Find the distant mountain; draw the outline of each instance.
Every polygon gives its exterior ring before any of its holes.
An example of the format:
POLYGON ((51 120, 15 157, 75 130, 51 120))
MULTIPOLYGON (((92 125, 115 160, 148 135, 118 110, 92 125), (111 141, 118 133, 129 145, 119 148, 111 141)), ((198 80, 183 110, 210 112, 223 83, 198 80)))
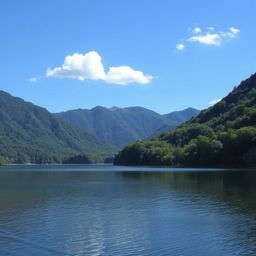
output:
POLYGON ((256 73, 249 78, 241 82, 238 87, 234 87, 233 91, 213 106, 200 112, 198 116, 191 119, 174 130, 162 134, 147 141, 140 141, 130 144, 117 154, 114 160, 115 164, 130 165, 166 165, 196 167, 237 167, 256 166, 256 73))
POLYGON ((109 156, 115 152, 115 148, 100 140, 90 134, 85 132, 69 123, 56 117, 45 109, 32 104, 0 90, 0 155, 6 158, 11 162, 17 162, 21 163, 28 162, 38 163, 59 162, 65 157, 79 153, 97 154, 105 157, 109 156))
POLYGON ((186 117, 196 112, 193 110, 186 110, 178 112, 172 116, 172 113, 166 115, 161 115, 153 111, 140 107, 132 107, 124 108, 112 107, 110 109, 98 106, 90 110, 84 109, 71 110, 66 112, 57 113, 56 116, 61 118, 77 126, 101 139, 118 147, 122 147, 131 142, 142 139, 145 139, 159 132, 168 131, 173 129, 182 122, 178 119, 187 120, 186 117))
POLYGON ((201 111, 191 107, 180 111, 175 111, 168 114, 163 115, 173 122, 178 124, 178 125, 187 121, 193 117, 198 115, 200 112, 201 111))
POLYGON ((167 118, 171 121, 172 125, 170 128, 170 125, 166 125, 166 124, 155 131, 150 137, 155 136, 168 131, 173 130, 173 126, 175 126, 175 128, 181 124, 189 120, 193 117, 197 116, 200 112, 201 111, 194 108, 186 108, 186 109, 179 111, 175 111, 168 114, 162 115, 167 118))
POLYGON ((56 114, 56 116, 65 120, 77 126, 101 139, 118 147, 122 147, 128 143, 141 139, 147 138, 153 134, 155 130, 156 130, 164 125, 170 125, 170 129, 176 128, 168 118, 164 117, 159 114, 147 109, 140 107, 119 108, 115 107, 109 109, 98 106, 90 110, 83 109, 73 110, 56 114))

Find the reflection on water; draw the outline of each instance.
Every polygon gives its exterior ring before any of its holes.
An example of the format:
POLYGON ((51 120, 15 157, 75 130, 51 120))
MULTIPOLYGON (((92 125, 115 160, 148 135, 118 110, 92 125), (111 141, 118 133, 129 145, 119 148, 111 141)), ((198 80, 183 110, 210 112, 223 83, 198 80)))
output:
POLYGON ((178 169, 178 170, 146 168, 115 167, 110 166, 17 166, 0 169, 0 255, 106 255, 210 255, 256 255, 256 172, 252 170, 214 170, 178 169))

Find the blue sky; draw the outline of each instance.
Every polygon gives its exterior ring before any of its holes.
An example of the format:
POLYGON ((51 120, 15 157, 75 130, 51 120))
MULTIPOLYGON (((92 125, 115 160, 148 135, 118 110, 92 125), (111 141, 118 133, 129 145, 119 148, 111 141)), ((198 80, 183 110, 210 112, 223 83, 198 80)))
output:
POLYGON ((256 72, 256 35, 255 0, 216 0, 212 1, 208 0, 106 0, 22 0, 0 0, 0 24, 1 38, 0 43, 1 65, 0 89, 46 108, 52 112, 56 112, 79 108, 91 108, 98 105, 109 107, 143 106, 160 113, 165 113, 190 107, 201 109, 207 108, 210 102, 223 97, 244 79, 256 72))

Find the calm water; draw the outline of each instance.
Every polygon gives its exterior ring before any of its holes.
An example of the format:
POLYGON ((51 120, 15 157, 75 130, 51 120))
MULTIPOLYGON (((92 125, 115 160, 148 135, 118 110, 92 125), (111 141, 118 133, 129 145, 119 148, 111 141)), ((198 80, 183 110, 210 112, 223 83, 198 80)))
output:
POLYGON ((159 169, 149 168, 136 168, 104 166, 14 166, 0 168, 0 255, 24 256, 65 255, 83 256, 88 255, 154 255, 158 256, 165 255, 203 256, 256 255, 256 171, 252 170, 159 169))

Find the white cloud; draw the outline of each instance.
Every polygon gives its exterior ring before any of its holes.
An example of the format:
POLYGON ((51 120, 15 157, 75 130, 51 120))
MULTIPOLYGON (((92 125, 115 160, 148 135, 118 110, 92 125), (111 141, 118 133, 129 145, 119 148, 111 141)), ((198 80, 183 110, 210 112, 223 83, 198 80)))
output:
POLYGON ((96 51, 92 51, 85 54, 80 54, 76 53, 70 56, 66 56, 64 62, 62 66, 48 69, 46 73, 46 77, 62 78, 66 78, 77 79, 82 81, 87 79, 96 80, 101 80, 110 83, 124 85, 131 83, 137 83, 144 84, 148 83, 152 80, 152 76, 146 75, 141 71, 137 71, 128 66, 110 67, 108 72, 105 72, 101 57, 96 51))
POLYGON ((184 44, 177 44, 176 47, 176 49, 180 51, 184 50, 185 46, 184 44))
MULTIPOLYGON (((236 37, 236 36, 240 31, 239 29, 232 27, 226 32, 214 32, 216 33, 210 32, 206 32, 208 33, 193 36, 187 39, 187 41, 191 42, 195 42, 208 45, 221 46, 222 42, 226 39, 231 39, 236 37)), ((212 27, 210 27, 207 29, 212 31, 215 29, 212 27)))
POLYGON ((121 66, 119 67, 110 67, 109 71, 108 71, 104 80, 105 81, 108 83, 110 83, 124 85, 131 83, 136 83, 145 84, 149 83, 152 79, 152 76, 144 75, 142 71, 137 71, 128 66, 121 66))
POLYGON ((201 33, 201 28, 197 27, 195 27, 192 31, 193 34, 196 34, 201 33))
POLYGON ((105 78, 105 73, 104 68, 101 61, 101 57, 97 52, 91 51, 84 55, 76 53, 70 56, 66 56, 64 62, 64 63, 61 67, 57 67, 52 69, 48 69, 46 75, 47 77, 64 78, 69 78, 82 80, 89 79, 96 80, 105 78))
POLYGON ((220 32, 221 36, 224 38, 235 38, 238 32, 239 34, 240 30, 236 28, 232 27, 231 26, 230 31, 226 32, 220 32))
POLYGON ((212 106, 213 105, 214 105, 220 101, 222 100, 220 99, 215 99, 211 101, 208 103, 208 104, 212 106))
POLYGON ((240 30, 236 28, 232 27, 231 26, 230 31, 234 34, 236 34, 240 32, 240 30))
POLYGON ((204 35, 193 36, 188 39, 187 40, 187 41, 192 42, 196 42, 204 44, 211 45, 220 46, 221 44, 221 38, 219 34, 213 33, 215 34, 209 33, 207 33, 204 35))
POLYGON ((41 78, 42 77, 32 77, 28 79, 30 83, 31 82, 34 83, 39 81, 41 78))

